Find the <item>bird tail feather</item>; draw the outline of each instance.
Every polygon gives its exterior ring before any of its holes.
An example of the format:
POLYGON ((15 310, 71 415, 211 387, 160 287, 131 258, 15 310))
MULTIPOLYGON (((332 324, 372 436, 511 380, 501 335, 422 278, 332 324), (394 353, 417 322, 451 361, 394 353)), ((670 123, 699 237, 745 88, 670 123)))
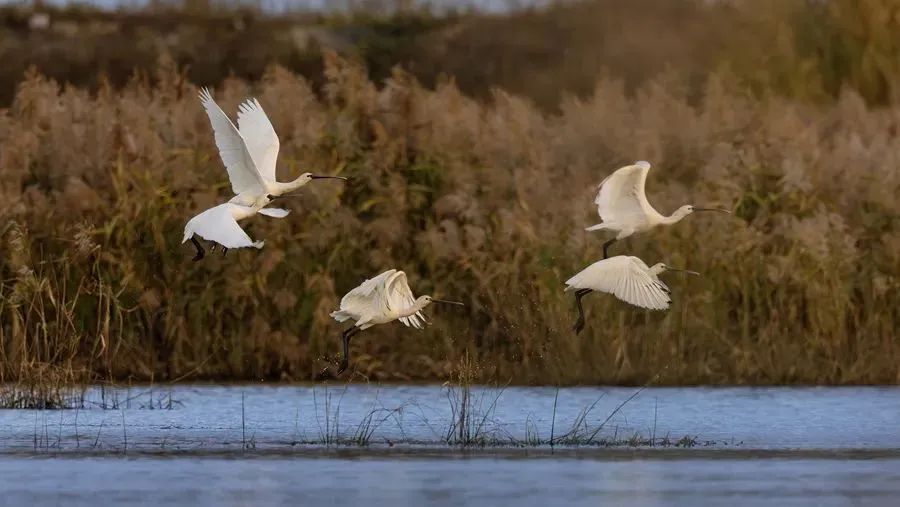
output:
POLYGON ((608 223, 601 223, 586 228, 585 230, 588 231, 592 231, 608 229, 609 225, 608 223))
POLYGON ((336 310, 338 311, 331 312, 330 316, 339 322, 343 322, 351 318, 351 317, 342 311, 340 310, 336 310))

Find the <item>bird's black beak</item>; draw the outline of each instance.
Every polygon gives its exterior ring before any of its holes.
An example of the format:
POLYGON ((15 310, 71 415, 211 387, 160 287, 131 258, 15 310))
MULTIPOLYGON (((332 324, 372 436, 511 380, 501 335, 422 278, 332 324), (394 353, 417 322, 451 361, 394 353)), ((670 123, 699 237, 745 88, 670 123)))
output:
POLYGON ((347 182, 348 178, 339 176, 315 175, 311 175, 310 178, 313 179, 337 179, 342 180, 347 182))
POLYGON ((432 298, 432 302, 436 302, 443 303, 452 304, 462 306, 466 306, 461 302, 457 302, 453 301, 443 300, 432 298))
POLYGON ((728 214, 732 214, 732 212, 728 210, 724 209, 716 208, 704 208, 694 207, 694 212, 701 211, 711 211, 720 212, 728 214))

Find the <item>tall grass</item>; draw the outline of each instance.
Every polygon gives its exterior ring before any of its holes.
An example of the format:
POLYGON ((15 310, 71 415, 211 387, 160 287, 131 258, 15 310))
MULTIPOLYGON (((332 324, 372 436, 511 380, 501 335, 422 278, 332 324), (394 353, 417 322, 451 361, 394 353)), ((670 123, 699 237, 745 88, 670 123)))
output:
POLYGON ((0 382, 27 378, 52 366, 88 379, 309 379, 339 347, 339 327, 328 316, 344 293, 367 277, 393 266, 406 270, 416 291, 464 300, 465 310, 429 309, 435 325, 419 332, 392 325, 373 328, 354 340, 354 367, 371 379, 447 379, 467 349, 478 367, 474 381, 502 379, 520 383, 643 383, 662 370, 658 383, 892 383, 900 380, 900 355, 895 338, 900 320, 900 276, 898 107, 870 108, 858 94, 845 90, 835 105, 812 105, 747 93, 726 70, 708 75, 697 98, 680 74, 665 72, 633 91, 614 78, 599 79, 588 96, 564 98, 555 114, 544 112, 527 99, 496 89, 487 102, 468 98, 449 80, 427 89, 398 69, 383 83, 370 82, 361 66, 327 53, 321 92, 293 73, 273 66, 258 83, 229 78, 214 91, 228 112, 250 93, 260 98, 281 137, 280 179, 310 170, 351 176, 348 185, 309 184, 284 221, 256 217, 244 223, 253 238, 267 240, 262 251, 237 251, 191 263, 191 248, 180 244, 183 224, 195 213, 227 198, 230 190, 194 86, 171 60, 162 59, 151 76, 137 77, 120 90, 103 87, 96 93, 62 86, 32 71, 21 81, 11 108, 0 112, 0 324, 0 382), (572 333, 574 302, 562 292, 562 280, 601 256, 602 235, 582 231, 597 220, 591 201, 597 184, 610 171, 637 158, 654 162, 648 187, 652 203, 665 213, 686 202, 732 207, 734 219, 696 215, 675 226, 616 244, 615 251, 700 271, 702 278, 669 278, 676 304, 667 313, 647 313, 598 294, 585 298, 589 326, 578 338, 572 333))

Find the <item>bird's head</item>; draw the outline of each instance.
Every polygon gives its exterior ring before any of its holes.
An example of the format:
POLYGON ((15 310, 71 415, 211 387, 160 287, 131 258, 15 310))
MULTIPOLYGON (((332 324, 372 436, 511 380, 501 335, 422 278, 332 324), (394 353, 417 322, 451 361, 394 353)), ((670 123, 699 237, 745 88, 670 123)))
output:
POLYGON ((683 205, 676 210, 672 215, 678 218, 683 218, 691 214, 695 211, 695 207, 692 205, 683 205))
POLYGON ((664 263, 660 262, 652 266, 649 270, 652 275, 656 275, 662 272, 667 271, 685 272, 684 273, 700 276, 698 272, 683 269, 675 268, 669 266, 664 263))
POLYGON ((313 180, 320 179, 336 179, 340 180, 347 181, 347 177, 335 176, 323 175, 319 175, 308 172, 301 175, 298 179, 299 187, 306 184, 313 180))
POLYGON ((417 305, 423 308, 433 302, 451 304, 462 306, 464 306, 464 304, 460 302, 450 301, 446 300, 436 299, 429 295, 424 295, 419 297, 416 301, 417 305))
POLYGON ((713 208, 699 207, 692 205, 684 205, 679 208, 675 211, 674 215, 682 218, 695 212, 712 211, 724 213, 731 214, 731 211, 725 209, 717 208, 713 208))

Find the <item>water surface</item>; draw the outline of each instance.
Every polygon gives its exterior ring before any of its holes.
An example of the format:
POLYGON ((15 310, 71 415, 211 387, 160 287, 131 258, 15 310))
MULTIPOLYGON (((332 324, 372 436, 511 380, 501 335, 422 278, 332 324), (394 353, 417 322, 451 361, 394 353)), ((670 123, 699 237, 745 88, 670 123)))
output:
POLYGON ((319 385, 180 386, 171 388, 91 389, 73 410, 0 410, 0 505, 163 505, 190 506, 333 505, 537 506, 558 505, 776 505, 893 506, 900 497, 900 388, 650 388, 640 392, 632 388, 474 388, 468 396, 471 418, 492 446, 467 448, 445 443, 460 405, 461 391, 433 385, 354 385, 338 387, 319 385), (694 447, 602 446, 599 439, 626 439, 632 435, 691 437, 694 447), (527 445, 573 429, 598 433, 591 445, 563 446, 527 445), (369 428, 366 446, 351 444, 361 428, 369 428))
MULTIPOLYGON (((40 411, 28 410, 0 410, 0 452, 161 450, 285 450, 302 445, 352 440, 362 432, 368 444, 386 446, 401 444, 444 445, 458 417, 462 391, 435 385, 396 385, 354 384, 339 387, 318 385, 181 386, 169 388, 140 387, 111 391, 89 390, 77 410, 40 411)), ((649 388, 639 393, 633 388, 574 388, 510 387, 509 389, 473 388, 469 398, 469 435, 491 443, 521 444, 558 438, 574 429, 583 438, 596 432, 594 441, 639 437, 677 440, 688 435, 698 446, 752 450, 835 449, 900 449, 900 388, 649 388)))
POLYGON ((0 505, 172 505, 225 506, 302 505, 357 506, 362 505, 431 506, 484 505, 496 506, 667 505, 792 506, 895 505, 900 493, 900 459, 857 460, 797 459, 640 459, 625 461, 560 458, 524 459, 477 456, 460 458, 329 458, 229 459, 103 458, 0 460, 0 505))

